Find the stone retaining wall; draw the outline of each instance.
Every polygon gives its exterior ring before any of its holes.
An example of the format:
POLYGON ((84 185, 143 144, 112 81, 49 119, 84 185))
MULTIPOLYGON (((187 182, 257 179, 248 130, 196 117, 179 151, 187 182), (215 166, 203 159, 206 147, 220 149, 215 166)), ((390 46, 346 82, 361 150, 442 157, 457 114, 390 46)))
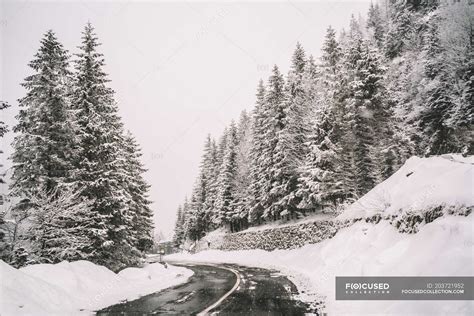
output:
POLYGON ((387 221, 401 233, 417 233, 420 227, 433 221, 440 217, 448 215, 467 216, 472 212, 473 206, 448 206, 442 205, 428 209, 387 216, 380 214, 375 215, 369 218, 359 218, 342 222, 334 219, 326 220, 318 220, 285 226, 256 230, 245 231, 236 233, 206 236, 197 243, 193 251, 200 251, 212 249, 229 251, 236 250, 245 250, 260 249, 269 251, 277 249, 291 249, 301 247, 307 244, 314 244, 333 237, 339 229, 350 226, 355 222, 362 220, 375 224, 381 221, 387 221))
POLYGON ((343 223, 339 221, 331 220, 323 220, 286 226, 252 231, 248 231, 214 236, 207 236, 200 241, 197 248, 197 251, 212 249, 224 250, 228 251, 235 250, 240 250, 261 249, 269 251, 277 249, 291 249, 301 247, 306 244, 311 244, 316 243, 334 236, 340 228, 348 226, 351 223, 343 223))

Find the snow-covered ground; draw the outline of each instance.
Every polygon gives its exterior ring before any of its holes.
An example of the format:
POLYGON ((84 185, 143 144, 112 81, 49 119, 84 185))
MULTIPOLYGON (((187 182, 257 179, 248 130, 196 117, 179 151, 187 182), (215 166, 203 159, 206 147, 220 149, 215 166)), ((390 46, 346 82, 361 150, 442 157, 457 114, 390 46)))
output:
MULTIPOLYGON (((318 243, 291 250, 276 250, 269 252, 262 250, 226 251, 210 250, 194 254, 177 254, 166 257, 166 259, 217 263, 222 262, 276 269, 289 276, 300 289, 302 299, 309 302, 324 300, 329 315, 470 315, 474 315, 474 301, 335 301, 335 276, 474 276, 474 215, 464 216, 446 214, 432 222, 421 226, 416 234, 401 233, 387 221, 382 221, 377 224, 359 221, 349 227, 343 228, 332 238, 318 243)), ((473 157, 466 158, 456 155, 445 155, 439 157, 423 158, 413 157, 398 171, 344 211, 337 219, 343 220, 370 217, 377 213, 396 215, 401 215, 407 212, 422 212, 436 206, 455 207, 473 207, 473 157)))
POLYGON ((179 267, 170 266, 166 268, 158 263, 148 265, 143 268, 128 268, 121 271, 117 274, 102 266, 96 265, 88 261, 64 262, 57 264, 38 264, 19 269, 14 268, 0 260, 0 315, 83 315, 91 314, 96 310, 127 300, 135 299, 143 295, 149 294, 187 281, 193 273, 191 270, 179 267))
POLYGON ((375 187, 365 195, 346 209, 344 213, 337 217, 341 220, 355 218, 364 218, 373 216, 378 213, 401 215, 399 214, 414 211, 427 210, 432 207, 441 205, 454 206, 474 206, 474 156, 465 157, 455 154, 425 158, 412 157, 393 175, 375 187))
POLYGON ((332 238, 319 243, 292 250, 277 250, 270 252, 259 250, 235 251, 228 252, 213 250, 200 252, 194 255, 186 254, 175 254, 164 258, 168 260, 176 260, 219 263, 223 262, 258 267, 276 269, 289 276, 303 294, 300 298, 311 303, 322 298, 326 305, 326 311, 331 315, 385 315, 389 314, 404 315, 474 315, 474 301, 335 301, 335 276, 474 276, 474 214, 467 216, 446 216, 426 225, 416 234, 401 234, 393 226, 386 222, 375 224, 360 222, 341 230, 332 238))

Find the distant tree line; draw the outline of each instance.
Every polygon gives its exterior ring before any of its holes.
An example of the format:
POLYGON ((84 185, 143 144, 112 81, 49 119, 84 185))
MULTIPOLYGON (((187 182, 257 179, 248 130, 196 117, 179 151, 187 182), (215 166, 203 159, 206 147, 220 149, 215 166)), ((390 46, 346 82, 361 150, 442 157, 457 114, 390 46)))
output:
POLYGON ((412 155, 425 156, 456 152, 468 155, 473 153, 474 65, 474 8, 466 3, 440 5, 438 1, 390 0, 381 4, 371 4, 366 20, 352 17, 348 31, 343 29, 338 38, 331 26, 327 30, 320 58, 316 60, 305 52, 299 42, 292 56, 290 70, 285 77, 275 64, 267 82, 260 81, 257 88, 255 107, 251 113, 243 112, 238 122, 232 122, 217 141, 208 136, 205 142, 200 171, 189 199, 179 206, 175 230, 175 242, 178 246, 186 240, 197 240, 207 232, 219 227, 226 227, 233 232, 274 220, 298 218, 322 209, 333 209, 357 199, 392 174, 412 155))
POLYGON ((25 228, 13 245, 2 248, 2 258, 16 266, 32 263, 55 263, 64 260, 89 260, 115 270, 138 264, 145 251, 153 245, 152 230, 152 212, 148 195, 149 186, 143 178, 144 168, 140 160, 141 152, 139 145, 130 133, 125 131, 114 98, 114 91, 108 87, 109 80, 104 70, 104 57, 97 49, 100 44, 91 25, 87 24, 82 35, 82 43, 73 60, 74 66, 71 70, 71 56, 56 37, 53 31, 48 31, 43 37, 39 50, 29 65, 33 71, 22 84, 27 94, 19 100, 20 111, 17 117, 18 123, 12 128, 16 134, 13 144, 13 171, 10 183, 10 195, 13 202, 10 217, 25 219, 25 228))

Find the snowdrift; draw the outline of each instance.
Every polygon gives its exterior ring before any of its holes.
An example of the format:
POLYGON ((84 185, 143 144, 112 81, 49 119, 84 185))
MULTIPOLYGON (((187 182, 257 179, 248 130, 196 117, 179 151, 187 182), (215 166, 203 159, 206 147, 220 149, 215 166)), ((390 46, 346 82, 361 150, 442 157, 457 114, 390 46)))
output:
POLYGON ((191 270, 179 267, 170 266, 166 269, 163 265, 157 263, 148 265, 143 268, 127 268, 117 274, 106 268, 87 261, 67 262, 62 262, 58 264, 38 264, 19 269, 14 268, 0 260, 0 315, 63 315, 90 314, 94 311, 114 304, 126 299, 131 300, 150 293, 156 292, 168 287, 185 282, 193 274, 191 270))
POLYGON ((448 206, 457 207, 466 206, 470 207, 474 205, 474 171, 474 155, 466 158, 459 155, 452 154, 426 158, 412 157, 395 173, 386 180, 376 186, 365 195, 345 210, 337 219, 342 220, 358 218, 367 218, 382 213, 386 215, 400 215, 404 213, 422 211, 438 206, 448 206))

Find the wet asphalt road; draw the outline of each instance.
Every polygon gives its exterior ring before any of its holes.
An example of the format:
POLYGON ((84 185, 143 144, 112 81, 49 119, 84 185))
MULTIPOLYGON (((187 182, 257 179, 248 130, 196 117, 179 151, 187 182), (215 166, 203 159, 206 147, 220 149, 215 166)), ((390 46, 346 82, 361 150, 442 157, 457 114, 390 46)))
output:
MULTIPOLYGON (((136 300, 115 305, 97 312, 99 316, 120 315, 196 315, 212 305, 236 285, 237 276, 232 272, 215 266, 183 264, 176 264, 193 270, 194 274, 188 282, 159 292, 142 297, 136 300)), ((317 315, 309 306, 294 298, 297 293, 297 287, 284 276, 274 271, 256 268, 251 268, 232 265, 222 265, 226 267, 231 268, 238 272, 240 279, 240 283, 237 289, 212 310, 208 314, 217 315, 280 315, 284 316, 301 315, 317 315)))

